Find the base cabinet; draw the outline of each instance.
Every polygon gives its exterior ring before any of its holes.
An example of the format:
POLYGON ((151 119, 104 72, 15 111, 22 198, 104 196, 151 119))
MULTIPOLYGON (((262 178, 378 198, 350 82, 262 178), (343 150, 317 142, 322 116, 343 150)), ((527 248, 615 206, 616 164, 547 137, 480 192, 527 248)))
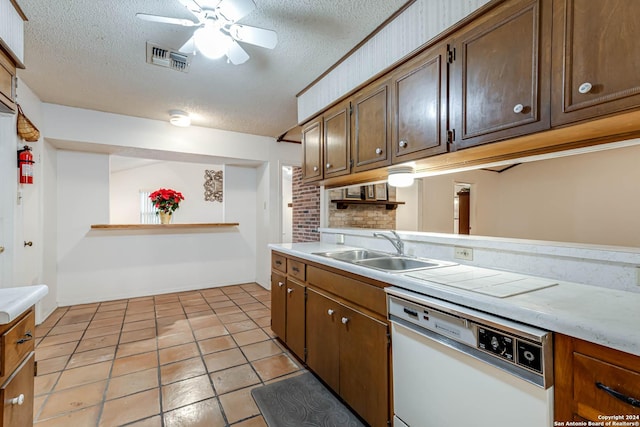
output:
POLYGON ((33 306, 17 319, 7 325, 0 325, 0 403, 0 427, 21 427, 32 426, 33 422, 34 376, 35 369, 34 354, 35 313, 33 306))
MULTIPOLYGON (((286 275, 279 271, 272 271, 271 282, 271 297, 272 303, 271 310, 272 314, 271 329, 289 348, 295 355, 303 361, 305 360, 305 286, 303 282, 299 282, 294 276, 304 268, 304 264, 296 263, 290 260, 278 259, 287 265, 292 273, 286 275)), ((271 263, 274 265, 275 261, 271 263)))
POLYGON ((388 419, 388 360, 388 325, 372 318, 309 287, 307 291, 307 365, 335 391, 371 426, 386 426, 388 419))
POLYGON ((555 421, 561 422, 574 421, 585 421, 602 422, 602 415, 617 415, 623 417, 616 421, 640 422, 640 357, 556 333, 554 342, 555 410, 555 421))

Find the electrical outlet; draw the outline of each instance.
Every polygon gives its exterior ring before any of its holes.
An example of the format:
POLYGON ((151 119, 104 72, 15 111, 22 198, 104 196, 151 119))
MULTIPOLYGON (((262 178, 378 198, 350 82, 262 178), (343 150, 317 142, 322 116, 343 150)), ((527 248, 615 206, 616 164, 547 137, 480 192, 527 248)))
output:
POLYGON ((459 247, 455 247, 454 252, 454 258, 463 260, 472 261, 473 259, 473 249, 469 248, 459 247))

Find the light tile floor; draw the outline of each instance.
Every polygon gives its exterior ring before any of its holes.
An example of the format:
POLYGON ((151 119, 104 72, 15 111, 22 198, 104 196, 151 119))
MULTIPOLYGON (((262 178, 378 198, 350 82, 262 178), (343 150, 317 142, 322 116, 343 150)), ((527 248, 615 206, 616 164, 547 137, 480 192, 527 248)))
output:
POLYGON ((278 343, 270 329, 270 292, 256 284, 249 284, 60 308, 36 328, 36 355, 38 374, 35 380, 34 422, 35 427, 70 426, 208 426, 258 427, 267 426, 250 393, 252 388, 304 372, 300 363, 278 343))

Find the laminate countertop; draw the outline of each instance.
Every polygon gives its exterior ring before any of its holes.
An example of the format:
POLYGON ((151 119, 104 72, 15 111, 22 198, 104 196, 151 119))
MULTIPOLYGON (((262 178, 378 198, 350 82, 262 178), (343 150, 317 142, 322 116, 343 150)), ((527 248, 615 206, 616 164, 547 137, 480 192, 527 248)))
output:
POLYGON ((46 285, 35 285, 31 286, 4 288, 0 288, 0 324, 8 324, 17 318, 28 309, 48 294, 48 288, 46 285))
MULTIPOLYGON (((529 291, 501 296, 490 295, 473 290, 473 285, 462 288, 429 280, 426 274, 419 275, 415 272, 391 273, 321 256, 316 253, 354 249, 362 249, 343 245, 316 242, 312 243, 276 244, 268 245, 272 250, 376 280, 404 289, 444 300, 551 331, 560 333, 640 356, 640 293, 620 291, 596 286, 550 279, 495 270, 496 274, 517 275, 531 283, 538 280, 545 285, 529 291)), ((491 269, 468 266, 464 267, 467 273, 486 272, 491 269)), ((478 274, 478 279, 469 279, 487 281, 486 275, 478 274)), ((430 270, 419 270, 426 273, 430 270)))

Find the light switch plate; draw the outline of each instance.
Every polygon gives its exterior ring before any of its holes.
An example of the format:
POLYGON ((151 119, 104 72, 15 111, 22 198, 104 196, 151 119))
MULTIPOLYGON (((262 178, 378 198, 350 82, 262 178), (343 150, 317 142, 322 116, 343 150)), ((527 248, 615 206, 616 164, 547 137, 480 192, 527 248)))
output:
POLYGON ((454 258, 463 260, 472 261, 473 259, 473 249, 469 248, 459 247, 455 247, 454 252, 454 258))

